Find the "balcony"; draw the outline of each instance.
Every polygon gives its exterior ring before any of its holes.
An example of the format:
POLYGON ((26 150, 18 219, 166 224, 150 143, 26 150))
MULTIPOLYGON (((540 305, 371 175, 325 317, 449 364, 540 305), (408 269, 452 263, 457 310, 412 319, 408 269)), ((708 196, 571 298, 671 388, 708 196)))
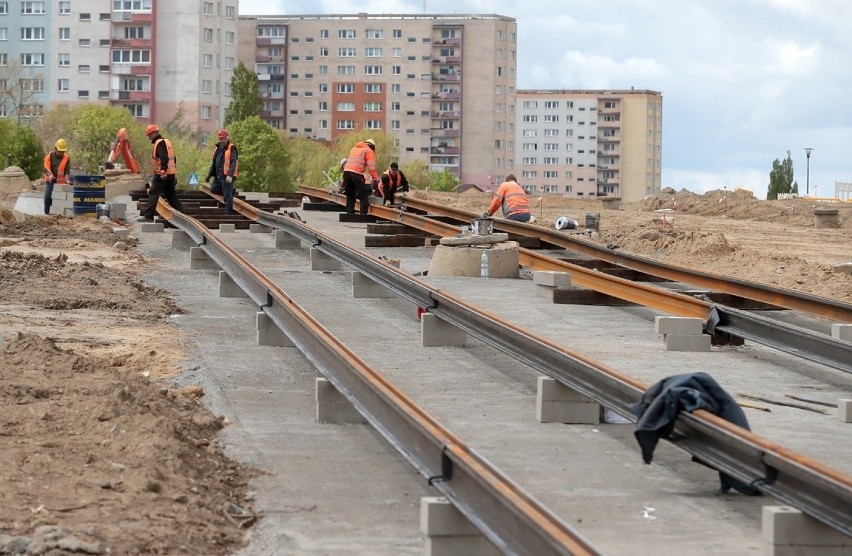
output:
POLYGON ((433 128, 431 131, 431 135, 434 137, 460 137, 460 130, 456 129, 451 129, 433 128))
POLYGON ((287 43, 286 37, 257 37, 255 45, 260 46, 283 45, 287 43))
POLYGON ((461 115, 460 111, 432 111, 430 115, 434 118, 445 119, 458 119, 461 115))
POLYGON ((620 136, 598 136, 597 138, 598 142, 620 142, 620 136))
POLYGON ((621 124, 620 120, 608 121, 603 120, 605 119, 600 119, 597 124, 598 128, 620 128, 621 124))
POLYGON ((153 17, 151 12, 133 12, 119 11, 112 13, 112 21, 119 23, 123 22, 126 23, 153 23, 153 17))
POLYGON ((129 90, 111 89, 109 99, 115 101, 126 101, 151 102, 151 90, 129 90))
POLYGON ((462 60, 461 56, 434 56, 432 59, 432 63, 437 64, 445 63, 448 64, 461 64, 462 60))
POLYGON ((267 100, 282 100, 285 98, 283 90, 278 92, 265 92, 261 94, 262 99, 267 100))
POLYGON ((435 74, 432 74, 432 80, 435 82, 460 82, 461 78, 460 74, 444 74, 439 73, 435 74))
POLYGON ((461 92, 436 92, 438 93, 433 93, 432 97, 433 99, 442 100, 444 99, 449 100, 461 100, 461 92))
POLYGON ((460 155, 460 147, 452 147, 448 146, 446 147, 431 147, 430 154, 437 155, 460 155))
POLYGON ((429 164, 429 170, 432 171, 442 172, 444 170, 448 170, 449 172, 457 177, 460 175, 460 169, 458 164, 451 165, 439 164, 429 164))
POLYGON ((111 38, 111 48, 151 48, 153 45, 153 39, 135 39, 111 38))
POLYGON ((439 38, 435 40, 434 45, 460 46, 461 46, 462 42, 462 38, 447 38, 443 39, 439 38))
POLYGON ((263 56, 257 55, 255 60, 257 64, 272 63, 282 63, 282 57, 278 56, 263 56))
POLYGON ((148 64, 113 63, 110 67, 110 73, 114 75, 152 75, 152 66, 148 64))

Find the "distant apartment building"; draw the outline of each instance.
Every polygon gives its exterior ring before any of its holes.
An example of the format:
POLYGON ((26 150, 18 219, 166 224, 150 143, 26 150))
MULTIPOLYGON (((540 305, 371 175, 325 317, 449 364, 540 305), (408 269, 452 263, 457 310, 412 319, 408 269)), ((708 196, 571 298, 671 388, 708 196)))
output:
POLYGON ((521 90, 517 92, 516 175, 520 183, 532 193, 557 193, 567 197, 587 198, 601 196, 619 197, 626 201, 636 201, 661 189, 662 125, 662 96, 658 91, 632 90, 521 90))
POLYGON ((293 136, 303 136, 329 141, 354 130, 389 132, 396 137, 401 164, 417 158, 426 162, 432 170, 449 170, 463 182, 484 185, 501 182, 505 174, 512 171, 515 113, 517 28, 515 19, 497 15, 353 15, 240 16, 239 60, 257 73, 264 102, 263 119, 293 136))
POLYGON ((0 0, 0 80, 6 80, 6 90, 10 90, 10 80, 23 83, 24 93, 18 99, 0 98, 0 115, 28 118, 38 117, 51 107, 76 105, 95 102, 126 108, 143 123, 168 121, 181 109, 184 125, 210 134, 220 126, 229 101, 229 84, 237 53, 237 0, 230 3, 187 0, 160 2, 153 0, 61 0, 41 1, 0 0))

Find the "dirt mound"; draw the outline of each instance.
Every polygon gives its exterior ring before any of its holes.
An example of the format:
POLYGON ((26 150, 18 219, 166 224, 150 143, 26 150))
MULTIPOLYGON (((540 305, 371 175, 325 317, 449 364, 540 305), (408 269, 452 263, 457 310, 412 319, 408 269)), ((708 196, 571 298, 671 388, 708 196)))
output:
POLYGON ((228 554, 243 542, 243 527, 253 521, 244 492, 247 471, 225 458, 214 440, 224 421, 211 415, 193 396, 159 386, 138 375, 121 372, 107 361, 60 349, 53 341, 22 333, 7 345, 0 358, 0 424, 0 483, 4 484, 0 516, 0 539, 15 537, 34 554, 38 547, 53 554, 79 552, 125 554, 145 553, 168 554, 228 554), (73 545, 84 550, 55 550, 73 545))
MULTIPOLYGON (((59 217, 46 217, 25 215, 24 219, 20 221, 13 216, 12 212, 8 210, 9 214, 4 217, 4 212, 0 212, 0 236, 25 236, 34 240, 46 240, 60 238, 66 239, 73 238, 79 241, 90 242, 105 245, 112 245, 116 240, 116 236, 113 231, 114 223, 85 218, 71 219, 59 217)), ((124 241, 131 245, 136 245, 138 240, 134 238, 125 238, 124 241)))

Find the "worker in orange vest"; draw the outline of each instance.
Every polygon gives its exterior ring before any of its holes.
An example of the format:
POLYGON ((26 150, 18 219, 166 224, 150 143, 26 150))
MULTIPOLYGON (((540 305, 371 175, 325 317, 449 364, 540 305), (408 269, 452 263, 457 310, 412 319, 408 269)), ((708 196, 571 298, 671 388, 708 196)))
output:
POLYGON ((509 174, 504 182, 499 186, 491 203, 487 211, 483 214, 483 218, 489 218, 498 208, 502 208, 503 216, 508 219, 523 222, 530 222, 531 212, 526 191, 517 183, 517 179, 514 175, 509 174))
POLYGON ((52 204, 52 197, 54 184, 67 185, 69 182, 71 166, 70 160, 67 151, 67 143, 65 139, 61 138, 55 142, 55 149, 47 153, 43 161, 45 186, 44 197, 44 214, 49 215, 52 204))
POLYGON ((378 187, 380 196, 384 199, 384 205, 388 206, 393 204, 396 191, 404 192, 409 190, 409 185, 404 173, 399 170, 398 163, 392 162, 388 170, 383 173, 378 187))
POLYGON ((239 164, 237 147, 230 140, 228 131, 220 128, 217 132, 218 142, 207 177, 207 183, 216 178, 210 192, 223 194, 225 208, 224 214, 235 214, 233 207, 233 199, 239 164))
POLYGON ((369 207, 369 196, 373 186, 378 183, 378 175, 376 171, 375 149, 376 145, 374 139, 368 139, 357 142, 350 151, 343 169, 343 186, 347 199, 346 210, 347 214, 354 214, 354 208, 356 197, 360 202, 360 214, 367 214, 369 207), (364 174, 368 170, 373 182, 369 187, 366 183, 364 174))
POLYGON ((149 124, 146 128, 146 134, 153 145, 152 154, 152 176, 149 185, 149 196, 146 210, 136 221, 141 222, 153 222, 160 196, 164 196, 171 207, 182 212, 182 207, 176 193, 176 159, 174 150, 170 141, 161 136, 159 128, 156 124, 149 124))

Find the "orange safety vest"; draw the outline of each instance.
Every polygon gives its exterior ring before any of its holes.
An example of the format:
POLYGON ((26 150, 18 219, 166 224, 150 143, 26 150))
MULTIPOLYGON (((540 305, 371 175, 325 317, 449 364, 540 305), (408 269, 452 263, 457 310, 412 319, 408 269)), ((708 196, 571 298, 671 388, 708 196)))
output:
POLYGON ((229 174, 229 170, 231 167, 231 161, 232 151, 236 149, 236 145, 232 143, 229 143, 225 151, 224 157, 223 172, 226 177, 230 175, 235 178, 238 177, 239 160, 238 158, 234 161, 234 165, 233 172, 229 174))
POLYGON ((155 141, 153 145, 152 156, 152 170, 154 174, 159 174, 161 170, 161 160, 156 156, 157 148, 160 142, 165 142, 167 148, 168 162, 166 171, 168 175, 176 175, 176 160, 174 151, 171 142, 164 138, 161 137, 155 141))
POLYGON ((360 174, 364 173, 365 169, 369 170, 370 175, 373 180, 378 180, 378 175, 375 168, 376 164, 374 152, 365 142, 358 142, 350 151, 344 167, 344 172, 348 171, 360 174))
MULTIPOLYGON (((390 170, 386 170, 383 174, 383 177, 386 176, 388 177, 388 186, 391 190, 395 185, 399 189, 402 179, 402 174, 399 172, 397 172, 396 179, 394 179, 393 174, 390 173, 390 170), (397 182, 394 185, 394 181, 397 182)), ((384 180, 380 180, 378 187, 381 194, 384 195, 384 180)))
POLYGON ((527 196, 524 188, 515 182, 504 182, 499 186, 494 198, 489 207, 489 211, 492 215, 500 206, 505 217, 514 214, 531 213, 527 196))
POLYGON ((54 175, 51 165, 51 157, 55 150, 47 153, 44 159, 45 178, 47 182, 55 178, 55 183, 63 185, 67 185, 67 175, 66 170, 69 160, 69 158, 66 152, 62 152, 62 159, 57 169, 56 175, 54 175))

